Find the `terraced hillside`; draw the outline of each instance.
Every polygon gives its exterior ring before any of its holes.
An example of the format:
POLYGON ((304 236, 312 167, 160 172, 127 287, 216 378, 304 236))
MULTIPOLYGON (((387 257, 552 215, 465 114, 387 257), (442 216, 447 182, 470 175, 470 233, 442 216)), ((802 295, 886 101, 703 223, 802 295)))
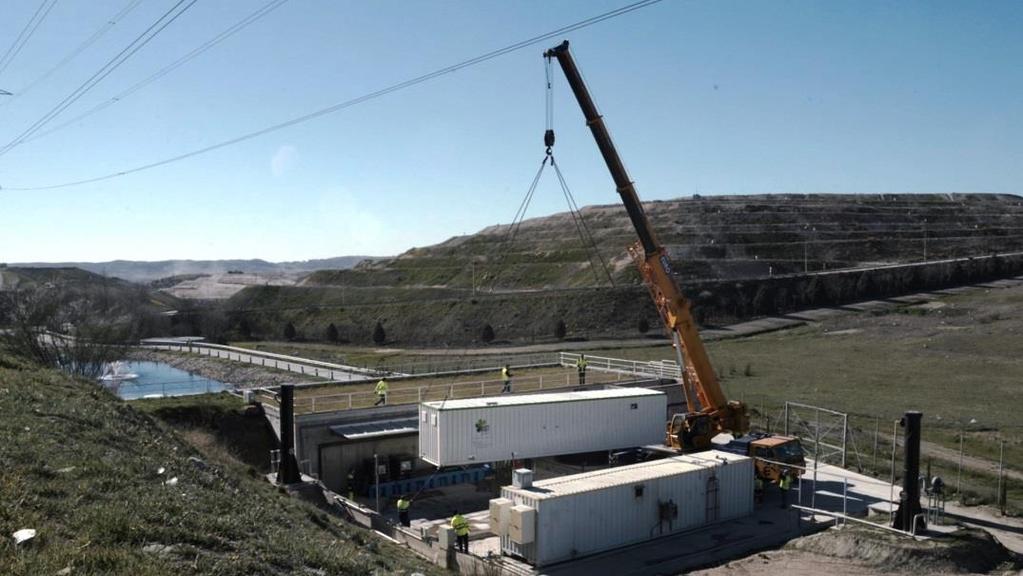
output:
MULTIPOLYGON (((645 203, 646 212, 662 243, 668 248, 681 280, 735 279, 800 272, 910 262, 1023 250, 1023 196, 976 194, 931 195, 893 194, 888 195, 774 195, 699 197, 645 203)), ((305 285, 385 286, 442 286, 452 288, 472 288, 474 275, 477 287, 488 289, 529 289, 607 285, 606 277, 577 232, 569 213, 523 221, 513 240, 509 240, 509 225, 491 226, 474 235, 455 237, 435 246, 413 249, 395 258, 350 270, 314 272, 304 280, 305 285)), ((583 208, 582 216, 616 282, 633 283, 637 280, 625 248, 637 241, 623 206, 615 204, 583 208)))
MULTIPOLYGON (((299 339, 324 340, 332 323, 341 342, 370 343, 377 321, 386 330, 386 341, 406 345, 465 344, 487 342, 489 324, 496 340, 541 341, 560 337, 635 337, 660 324, 625 248, 636 240, 624 209, 616 205, 583 208, 582 213, 599 251, 599 258, 578 238, 571 215, 561 214, 524 221, 512 239, 507 225, 495 226, 430 247, 413 249, 397 257, 347 270, 314 272, 296 287, 254 287, 243 290, 226 304, 230 315, 246 336, 280 340, 291 322, 299 339), (556 327, 562 322, 566 328, 564 336, 556 327)), ((671 254, 682 287, 691 296, 700 322, 721 323, 817 305, 830 305, 1018 274, 1023 264, 1023 228, 1023 196, 965 194, 959 195, 772 195, 691 198, 645 204, 647 215, 671 254), (905 268, 881 268, 902 263, 905 268)))

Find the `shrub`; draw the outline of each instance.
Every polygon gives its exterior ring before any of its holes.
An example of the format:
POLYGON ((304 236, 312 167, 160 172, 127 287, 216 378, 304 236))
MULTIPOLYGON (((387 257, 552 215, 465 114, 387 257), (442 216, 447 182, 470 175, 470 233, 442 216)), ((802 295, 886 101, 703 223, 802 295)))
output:
POLYGON ((373 342, 378 345, 383 345, 386 341, 386 333, 382 324, 378 321, 374 329, 372 336, 373 342))
POLYGON ((567 333, 567 327, 563 319, 559 319, 555 325, 554 330, 554 335, 558 340, 564 339, 567 333))

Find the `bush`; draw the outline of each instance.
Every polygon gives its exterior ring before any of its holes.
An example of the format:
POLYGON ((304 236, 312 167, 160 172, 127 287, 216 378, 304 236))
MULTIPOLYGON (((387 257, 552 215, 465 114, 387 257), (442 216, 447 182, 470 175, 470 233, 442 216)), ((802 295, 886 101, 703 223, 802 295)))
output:
POLYGON ((494 330, 490 324, 485 324, 482 330, 480 337, 481 341, 485 343, 489 343, 493 341, 495 337, 494 330))
POLYGON ((645 334, 649 331, 650 327, 649 321, 645 318, 640 318, 638 322, 637 328, 640 334, 645 334))
POLYGON ((383 345, 386 341, 386 333, 380 321, 378 321, 374 329, 372 336, 373 342, 378 345, 383 345))
POLYGON ((291 341, 295 340, 297 333, 296 329, 292 322, 288 322, 285 327, 283 335, 286 340, 291 341))
POLYGON ((338 329, 334 323, 330 323, 326 330, 326 337, 329 342, 334 343, 338 342, 340 337, 338 329))
POLYGON ((567 327, 563 319, 559 319, 556 324, 554 330, 554 336, 560 340, 564 339, 567 333, 567 327))

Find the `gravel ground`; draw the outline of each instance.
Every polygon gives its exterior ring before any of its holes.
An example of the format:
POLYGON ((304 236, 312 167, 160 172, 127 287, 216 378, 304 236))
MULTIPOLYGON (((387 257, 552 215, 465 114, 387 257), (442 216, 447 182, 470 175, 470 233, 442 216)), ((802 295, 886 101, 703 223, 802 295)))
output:
POLYGON ((241 388, 255 388, 280 385, 286 383, 316 382, 324 379, 221 359, 148 350, 134 350, 129 357, 134 360, 162 362, 179 369, 191 372, 241 388))

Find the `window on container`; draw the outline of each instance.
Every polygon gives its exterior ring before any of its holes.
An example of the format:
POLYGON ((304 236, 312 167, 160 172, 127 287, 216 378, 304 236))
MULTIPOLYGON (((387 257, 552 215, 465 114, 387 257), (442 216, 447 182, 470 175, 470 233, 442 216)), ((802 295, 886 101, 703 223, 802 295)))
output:
POLYGON ((635 498, 639 498, 643 497, 644 491, 645 486, 641 484, 634 486, 634 496, 635 498))
POLYGON ((637 410, 638 408, 638 403, 631 403, 630 405, 630 409, 633 410, 637 410))

